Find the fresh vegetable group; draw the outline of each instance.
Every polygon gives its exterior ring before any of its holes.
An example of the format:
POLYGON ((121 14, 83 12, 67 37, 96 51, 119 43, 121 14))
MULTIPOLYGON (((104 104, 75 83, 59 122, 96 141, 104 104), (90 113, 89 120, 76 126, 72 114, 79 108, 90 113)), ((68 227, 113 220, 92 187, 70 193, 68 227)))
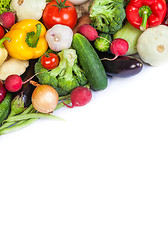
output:
POLYGON ((60 119, 51 113, 64 106, 70 107, 83 106, 89 103, 92 98, 92 91, 96 92, 107 88, 109 79, 115 77, 130 77, 139 73, 143 68, 144 64, 155 66, 165 64, 168 60, 168 5, 165 0, 62 0, 27 0, 23 1, 13 0, 0 0, 0 135, 17 130, 30 124, 39 118, 60 119))

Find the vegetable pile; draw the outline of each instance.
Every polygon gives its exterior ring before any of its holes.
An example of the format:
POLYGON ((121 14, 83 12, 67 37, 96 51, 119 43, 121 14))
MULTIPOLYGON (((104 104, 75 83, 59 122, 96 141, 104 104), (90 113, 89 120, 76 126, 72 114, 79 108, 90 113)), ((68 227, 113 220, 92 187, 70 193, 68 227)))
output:
POLYGON ((92 92, 101 91, 107 88, 109 79, 116 77, 132 77, 140 73, 144 64, 151 66, 157 66, 162 65, 168 62, 168 3, 164 0, 46 0, 26 0, 22 1, 14 0, 0 0, 0 135, 12 132, 27 126, 40 118, 44 118, 62 120, 53 114, 58 109, 62 107, 72 108, 86 105, 92 100, 92 92))

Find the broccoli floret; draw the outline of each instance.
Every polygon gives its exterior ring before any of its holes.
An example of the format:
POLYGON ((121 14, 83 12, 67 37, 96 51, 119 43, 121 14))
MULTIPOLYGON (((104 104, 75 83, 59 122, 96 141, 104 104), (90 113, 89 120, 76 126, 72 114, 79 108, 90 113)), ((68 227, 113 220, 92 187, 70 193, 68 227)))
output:
POLYGON ((115 33, 122 28, 122 24, 126 16, 125 11, 124 4, 124 0, 94 0, 90 7, 90 11, 91 25, 99 31, 105 33, 113 34, 115 33))
POLYGON ((57 77, 56 79, 54 75, 53 77, 50 73, 49 75, 50 72, 41 65, 41 59, 40 57, 37 63, 36 61, 35 68, 35 73, 38 73, 37 77, 39 81, 40 84, 44 84, 52 86, 55 88, 56 88, 58 84, 57 77))
POLYGON ((4 12, 10 11, 10 4, 11 0, 0 0, 0 14, 2 14, 4 12))
POLYGON ((87 82, 88 82, 86 77, 85 76, 84 72, 83 71, 78 65, 79 64, 74 64, 73 69, 74 74, 77 76, 79 84, 83 86, 87 84, 87 82))
POLYGON ((38 79, 40 84, 47 84, 55 88, 60 96, 65 95, 69 93, 75 88, 78 86, 87 84, 87 80, 82 70, 79 66, 77 62, 77 58, 76 51, 73 49, 65 49, 58 53, 58 55, 60 59, 59 65, 54 69, 49 71, 50 70, 45 69, 41 64, 41 57, 35 65, 35 73, 39 73, 37 76, 38 79))
POLYGON ((73 76, 72 67, 68 65, 66 69, 65 74, 63 76, 59 76, 58 79, 58 85, 59 85, 61 89, 63 89, 68 92, 69 92, 76 87, 80 85, 79 84, 76 76, 74 74, 73 76))

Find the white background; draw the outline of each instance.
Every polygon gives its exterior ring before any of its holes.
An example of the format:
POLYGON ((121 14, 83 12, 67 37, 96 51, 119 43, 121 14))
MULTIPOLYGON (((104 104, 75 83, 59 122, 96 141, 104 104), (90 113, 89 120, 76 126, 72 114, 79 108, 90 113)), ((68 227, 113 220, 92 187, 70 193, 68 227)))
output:
POLYGON ((71 109, 65 107, 59 110, 54 114, 66 119, 66 122, 47 120, 39 120, 27 128, 0 137, 0 240, 71 240, 128 240, 168 240, 168 234, 168 113, 168 87, 167 66, 155 67, 145 66, 142 72, 133 77, 124 79, 114 78, 109 80, 109 85, 105 90, 93 93, 92 101, 84 107, 71 109))

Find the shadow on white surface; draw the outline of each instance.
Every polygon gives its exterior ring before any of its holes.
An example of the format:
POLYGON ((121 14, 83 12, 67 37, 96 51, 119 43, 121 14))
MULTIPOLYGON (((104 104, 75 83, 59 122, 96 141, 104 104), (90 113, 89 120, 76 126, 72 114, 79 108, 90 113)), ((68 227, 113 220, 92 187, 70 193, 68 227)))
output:
POLYGON ((0 147, 1 151, 0 166, 0 240, 7 240, 15 239, 20 240, 44 240, 48 239, 53 240, 103 240, 120 240, 127 239, 131 240, 168 239, 167 225, 168 205, 167 185, 168 181, 168 149, 168 117, 167 113, 168 93, 167 66, 156 68, 145 66, 142 72, 136 76, 125 79, 109 78, 109 85, 106 90, 94 93, 92 101, 84 107, 71 109, 63 108, 54 114, 66 119, 66 123, 47 120, 39 120, 28 127, 17 132, 6 135, 0 137, 0 147))

